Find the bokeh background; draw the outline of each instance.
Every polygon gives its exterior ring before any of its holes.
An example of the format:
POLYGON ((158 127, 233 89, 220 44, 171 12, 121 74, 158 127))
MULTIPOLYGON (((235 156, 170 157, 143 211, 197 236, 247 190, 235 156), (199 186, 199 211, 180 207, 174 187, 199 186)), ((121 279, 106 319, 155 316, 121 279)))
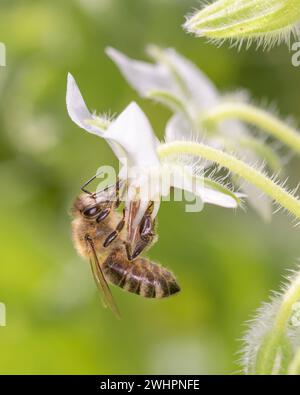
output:
MULTIPOLYGON (((0 40, 7 46, 7 67, 0 67, 0 174, 1 188, 0 221, 0 301, 7 306, 7 327, 0 327, 0 373, 141 374, 194 373, 231 374, 239 371, 239 352, 246 322, 272 289, 278 289, 283 275, 295 265, 300 252, 299 231, 284 213, 275 214, 271 223, 264 223, 251 209, 234 211, 208 206, 199 214, 184 213, 184 203, 164 203, 159 214, 159 241, 147 255, 169 267, 177 274, 183 292, 176 297, 161 301, 144 300, 115 288, 113 292, 124 317, 120 322, 102 308, 88 265, 77 256, 71 242, 69 209, 82 184, 102 164, 118 164, 105 142, 79 129, 68 117, 65 106, 66 75, 69 70, 74 74, 90 108, 105 111, 119 112, 132 100, 136 100, 146 112, 160 137, 170 113, 158 105, 139 99, 104 53, 106 45, 114 46, 133 57, 144 58, 144 47, 149 43, 173 47, 199 65, 222 91, 241 87, 248 89, 255 100, 276 103, 282 115, 293 115, 300 125, 300 70, 291 66, 291 55, 285 45, 268 52, 251 50, 238 52, 225 46, 220 49, 185 34, 181 27, 185 14, 198 4, 198 0, 112 0, 34 1, 0 0, 0 40)), ((286 171, 292 188, 300 181, 299 161, 293 157, 286 171)))

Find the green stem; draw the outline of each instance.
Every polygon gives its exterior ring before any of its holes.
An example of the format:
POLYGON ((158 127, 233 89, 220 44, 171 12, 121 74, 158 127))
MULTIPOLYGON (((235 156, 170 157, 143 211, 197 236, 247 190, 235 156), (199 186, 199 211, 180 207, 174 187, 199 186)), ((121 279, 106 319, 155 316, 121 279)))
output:
POLYGON ((159 156, 163 159, 168 156, 182 154, 190 154, 216 163, 230 170, 254 185, 295 216, 295 217, 300 218, 300 200, 294 196, 260 171, 252 166, 229 154, 201 143, 183 142, 179 141, 161 145, 158 149, 159 156))
POLYGON ((277 139, 281 141, 292 149, 296 151, 300 154, 300 133, 295 129, 280 120, 274 116, 263 110, 259 109, 252 105, 244 103, 225 103, 216 107, 201 118, 202 122, 209 124, 226 120, 227 119, 238 119, 246 122, 264 130, 277 139))
POLYGON ((299 375, 300 373, 300 348, 298 348, 295 355, 288 368, 288 374, 291 375, 299 375))

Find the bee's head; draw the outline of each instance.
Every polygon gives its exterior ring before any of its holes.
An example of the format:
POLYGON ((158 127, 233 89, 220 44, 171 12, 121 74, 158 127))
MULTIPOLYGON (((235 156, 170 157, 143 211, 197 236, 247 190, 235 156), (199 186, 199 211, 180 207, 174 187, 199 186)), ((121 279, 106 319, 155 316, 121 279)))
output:
POLYGON ((99 218, 99 221, 103 215, 106 219, 106 210, 109 214, 109 210, 107 208, 107 203, 97 201, 94 195, 91 195, 84 193, 77 197, 73 205, 73 216, 79 215, 87 219, 95 220, 99 218))
POLYGON ((82 193, 76 198, 73 204, 73 209, 75 213, 81 213, 88 207, 93 206, 97 205, 96 204, 95 196, 84 193, 82 193))

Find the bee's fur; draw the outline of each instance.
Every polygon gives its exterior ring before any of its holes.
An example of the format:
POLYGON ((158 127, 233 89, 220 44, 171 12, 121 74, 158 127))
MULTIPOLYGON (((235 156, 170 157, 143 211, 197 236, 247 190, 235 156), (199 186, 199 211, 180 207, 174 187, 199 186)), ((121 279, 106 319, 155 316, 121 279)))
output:
POLYGON ((138 257, 133 260, 129 260, 127 254, 125 246, 126 238, 126 226, 122 229, 115 240, 106 247, 103 246, 105 239, 116 229, 118 224, 122 219, 122 215, 113 208, 105 219, 98 223, 96 218, 87 218, 84 214, 84 210, 90 207, 99 206, 99 211, 104 203, 97 203, 94 195, 83 193, 74 202, 72 213, 74 218, 72 224, 72 234, 75 247, 79 254, 85 258, 92 259, 92 253, 90 245, 87 241, 87 236, 92 240, 100 262, 102 270, 107 281, 120 287, 127 291, 149 298, 163 298, 179 292, 180 288, 173 274, 165 268, 142 257, 138 257))

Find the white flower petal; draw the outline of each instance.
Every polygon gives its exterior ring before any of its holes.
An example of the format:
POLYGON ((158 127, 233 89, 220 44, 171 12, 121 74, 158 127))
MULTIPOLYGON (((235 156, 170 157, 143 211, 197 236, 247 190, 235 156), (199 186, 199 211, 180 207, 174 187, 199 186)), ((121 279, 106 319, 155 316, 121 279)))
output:
POLYGON ((166 143, 170 143, 174 141, 186 140, 190 139, 194 135, 193 134, 190 123, 189 124, 188 120, 180 113, 173 115, 168 122, 166 126, 165 135, 165 139, 166 143))
POLYGON ((75 123, 80 127, 91 133, 102 136, 103 131, 95 126, 89 123, 88 120, 92 121, 93 117, 86 105, 74 78, 70 73, 68 73, 67 82, 67 89, 66 98, 67 110, 70 117, 73 121, 75 123))
MULTIPOLYGON (((161 52, 163 60, 159 61, 159 56, 155 56, 158 62, 155 64, 131 59, 115 49, 111 48, 107 48, 106 52, 110 58, 114 61, 125 78, 141 96, 147 96, 152 92, 158 91, 163 92, 167 92, 178 97, 186 106, 190 113, 196 115, 208 110, 220 104, 224 99, 210 80, 197 66, 171 48, 165 49, 155 48, 153 52, 161 52), (181 79, 181 85, 177 80, 181 79), (186 88, 182 90, 182 84, 186 88)), ((247 135, 247 128, 240 122, 232 120, 222 122, 219 126, 220 133, 231 138, 239 137, 247 135)))
POLYGON ((135 102, 131 103, 110 125, 107 130, 102 130, 89 122, 94 120, 85 103, 73 77, 70 73, 68 76, 66 101, 68 112, 72 120, 79 126, 89 132, 97 135, 106 139, 121 163, 125 165, 126 159, 129 166, 158 166, 159 162, 156 151, 158 141, 155 136, 148 120, 145 115, 135 102))
POLYGON ((106 54, 114 61, 125 78, 138 92, 142 96, 146 96, 152 91, 166 91, 189 103, 196 110, 200 109, 202 110, 207 109, 219 103, 219 95, 217 90, 211 81, 191 62, 179 54, 173 49, 159 49, 154 52, 162 52, 161 60, 156 56, 157 63, 155 64, 131 59, 115 49, 107 47, 106 54))
POLYGON ((213 107, 219 103, 219 93, 214 85, 204 73, 194 64, 171 48, 163 50, 164 54, 169 60, 170 64, 174 67, 179 76, 181 77, 185 84, 188 90, 192 97, 193 104, 198 110, 202 111, 209 108, 213 107))
POLYGON ((158 166, 160 162, 159 161, 156 150, 158 143, 158 141, 147 118, 138 105, 133 101, 117 118, 110 126, 103 136, 110 141, 116 143, 124 149, 127 157, 129 166, 137 166, 140 168, 152 166, 158 166))
MULTIPOLYGON (((196 117, 223 102, 227 98, 223 98, 214 85, 195 65, 172 49, 158 50, 154 49, 153 53, 157 63, 155 64, 133 60, 113 49, 109 48, 107 52, 111 59, 115 62, 126 79, 142 96, 147 96, 152 91, 164 91, 176 96, 185 103, 189 114, 196 117)), ((215 136, 202 136, 207 144, 220 146, 224 137, 233 143, 242 137, 249 135, 248 128, 241 122, 234 120, 228 120, 219 124, 215 136), (219 134, 221 140, 217 139, 219 134)), ((193 129, 191 119, 176 112, 167 125, 165 137, 166 142, 190 139, 193 129)), ((213 189, 202 187, 196 192, 205 202, 226 207, 236 207, 237 203, 234 198, 213 189)), ((245 186, 244 190, 246 191, 251 205, 267 220, 271 215, 271 207, 269 199, 265 196, 259 197, 260 193, 253 186, 245 186)), ((175 187, 183 188, 182 180, 177 179, 173 181, 175 187)), ((249 154, 246 150, 243 155, 251 156, 254 162, 257 158, 253 151, 249 154)), ((126 150, 132 157, 135 150, 126 150)), ((200 128, 197 133, 203 133, 200 128)), ((148 158, 146 162, 152 162, 148 158)), ((184 186, 187 190, 191 188, 184 186)))
MULTIPOLYGON (((106 130, 96 126, 94 122, 96 117, 93 116, 88 109, 81 94, 79 89, 73 76, 69 72, 67 82, 67 91, 66 98, 67 110, 70 117, 77 125, 90 133, 94 134, 103 138, 105 137, 106 130)), ((125 154, 121 147, 117 144, 113 142, 106 139, 112 150, 119 160, 124 165, 126 157, 124 160, 125 154)))
MULTIPOLYGON (((193 107, 195 113, 200 113, 209 110, 227 100, 219 92, 213 83, 197 66, 171 48, 164 50, 165 57, 166 55, 170 62, 184 81, 191 95, 190 103, 190 107, 193 107)), ((228 120, 222 122, 219 126, 220 133, 225 136, 234 140, 235 138, 249 135, 247 127, 241 122, 234 120, 228 120)))
POLYGON ((206 187, 202 181, 198 178, 192 176, 192 172, 187 165, 183 168, 174 166, 173 171, 172 186, 186 191, 195 195, 201 198, 201 200, 205 203, 217 205, 226 208, 236 208, 238 205, 237 200, 228 194, 226 194, 214 189, 206 187))
POLYGON ((169 73, 168 69, 164 65, 158 64, 153 64, 141 61, 131 59, 117 50, 109 47, 105 50, 107 54, 117 66, 124 77, 133 88, 137 90, 140 95, 145 97, 152 91, 157 91, 155 90, 173 92, 175 86, 172 78, 169 73))
MULTIPOLYGON (((184 81, 190 93, 191 93, 190 106, 196 114, 200 114, 202 112, 208 111, 223 102, 226 102, 226 96, 221 95, 211 80, 193 63, 178 53, 173 49, 166 49, 164 52, 171 64, 173 64, 179 74, 184 81)), ((218 125, 219 133, 225 136, 233 141, 237 138, 245 137, 249 135, 249 131, 246 125, 239 121, 235 120, 226 120, 218 125)), ((245 97, 239 96, 238 101, 245 100, 245 97)), ((235 93, 230 96, 227 100, 232 100, 233 95, 238 95, 235 93)))
POLYGON ((199 195, 205 203, 216 205, 226 208, 234 208, 238 207, 237 201, 229 195, 221 193, 221 192, 211 189, 204 187, 203 188, 199 188, 198 191, 199 195))

